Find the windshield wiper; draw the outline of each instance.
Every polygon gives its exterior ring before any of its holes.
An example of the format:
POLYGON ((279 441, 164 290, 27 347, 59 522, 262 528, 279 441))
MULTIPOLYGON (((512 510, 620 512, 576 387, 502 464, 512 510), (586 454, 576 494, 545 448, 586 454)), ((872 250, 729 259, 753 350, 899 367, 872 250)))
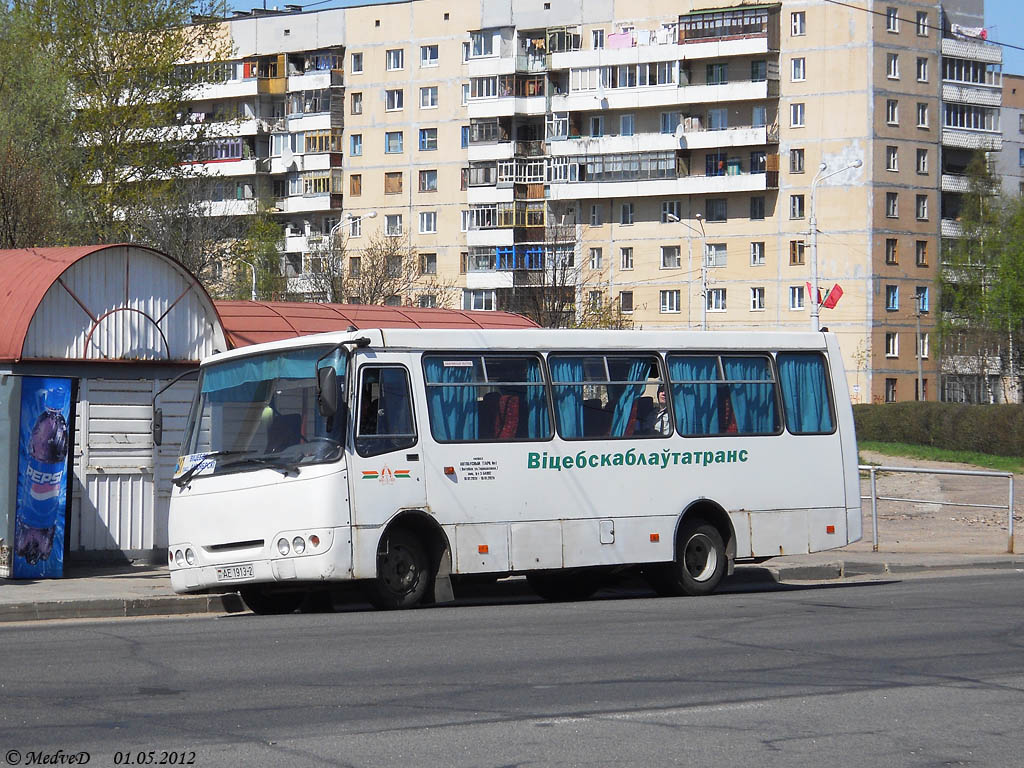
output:
POLYGON ((248 452, 241 450, 217 450, 202 454, 200 459, 188 470, 177 477, 171 480, 178 488, 184 487, 199 470, 204 467, 205 462, 210 458, 218 456, 242 454, 248 452))
POLYGON ((282 458, 258 457, 255 456, 243 458, 221 465, 221 468, 226 469, 252 464, 264 466, 281 472, 286 476, 293 474, 298 475, 300 471, 298 463, 282 458))

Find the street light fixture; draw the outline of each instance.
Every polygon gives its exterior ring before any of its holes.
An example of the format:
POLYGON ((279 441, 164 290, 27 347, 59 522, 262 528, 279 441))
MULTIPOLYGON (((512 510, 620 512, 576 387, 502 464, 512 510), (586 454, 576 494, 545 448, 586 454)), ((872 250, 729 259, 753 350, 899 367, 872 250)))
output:
POLYGON ((361 216, 353 216, 350 212, 345 214, 345 217, 331 228, 328 235, 328 240, 332 242, 335 235, 342 225, 347 224, 350 226, 354 223, 361 220, 375 218, 378 214, 377 210, 372 210, 361 216))
POLYGON ((923 347, 921 332, 921 325, 922 303, 926 294, 922 292, 916 292, 913 297, 915 301, 916 334, 915 345, 915 353, 917 361, 917 400, 924 400, 923 377, 922 363, 923 347))
MULTIPOLYGON (((701 330, 707 331, 707 304, 708 300, 707 291, 708 279, 707 281, 708 253, 706 234, 704 228, 704 218, 702 214, 698 213, 694 216, 700 226, 700 234, 702 238, 701 279, 702 314, 702 323, 701 330)), ((672 223, 679 223, 691 230, 692 232, 697 233, 697 230, 685 222, 679 217, 669 212, 665 214, 666 219, 672 223)))
POLYGON ((812 180, 810 194, 810 230, 812 270, 811 303, 811 326, 814 331, 820 330, 820 306, 818 300, 819 290, 818 275, 817 240, 816 198, 816 187, 819 182, 850 169, 862 167, 861 159, 855 159, 843 167, 826 174, 827 164, 822 160, 818 172, 812 180))

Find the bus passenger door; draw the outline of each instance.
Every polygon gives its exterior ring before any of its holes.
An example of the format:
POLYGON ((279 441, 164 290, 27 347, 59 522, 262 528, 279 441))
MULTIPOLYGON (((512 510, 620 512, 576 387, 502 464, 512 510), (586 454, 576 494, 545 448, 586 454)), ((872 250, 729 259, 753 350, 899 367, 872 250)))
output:
POLYGON ((382 526, 399 511, 405 509, 424 509, 426 501, 423 477, 423 462, 415 424, 408 369, 404 365, 374 363, 362 365, 357 372, 358 384, 353 448, 351 452, 352 518, 357 577, 376 575, 372 572, 359 574, 362 568, 375 569, 376 543, 382 526))

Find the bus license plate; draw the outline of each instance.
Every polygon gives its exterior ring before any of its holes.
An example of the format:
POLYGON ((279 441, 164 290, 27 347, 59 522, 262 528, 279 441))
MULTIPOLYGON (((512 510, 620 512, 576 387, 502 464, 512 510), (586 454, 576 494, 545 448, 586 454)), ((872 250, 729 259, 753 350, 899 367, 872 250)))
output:
POLYGON ((254 570, 252 564, 242 564, 244 565, 229 566, 216 569, 217 581, 226 581, 246 579, 250 579, 254 577, 254 570))

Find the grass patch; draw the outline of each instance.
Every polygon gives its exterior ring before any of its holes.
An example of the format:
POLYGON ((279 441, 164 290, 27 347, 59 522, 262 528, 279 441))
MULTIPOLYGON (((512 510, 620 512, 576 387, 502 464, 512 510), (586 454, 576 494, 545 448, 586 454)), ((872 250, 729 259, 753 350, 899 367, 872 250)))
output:
MULTIPOLYGON (((889 456, 968 464, 981 468, 1007 472, 1020 473, 1024 472, 1024 460, 1020 457, 1000 456, 969 451, 962 451, 910 444, 872 441, 858 441, 859 450, 869 450, 889 456)), ((861 460, 862 464, 870 463, 861 460)))

